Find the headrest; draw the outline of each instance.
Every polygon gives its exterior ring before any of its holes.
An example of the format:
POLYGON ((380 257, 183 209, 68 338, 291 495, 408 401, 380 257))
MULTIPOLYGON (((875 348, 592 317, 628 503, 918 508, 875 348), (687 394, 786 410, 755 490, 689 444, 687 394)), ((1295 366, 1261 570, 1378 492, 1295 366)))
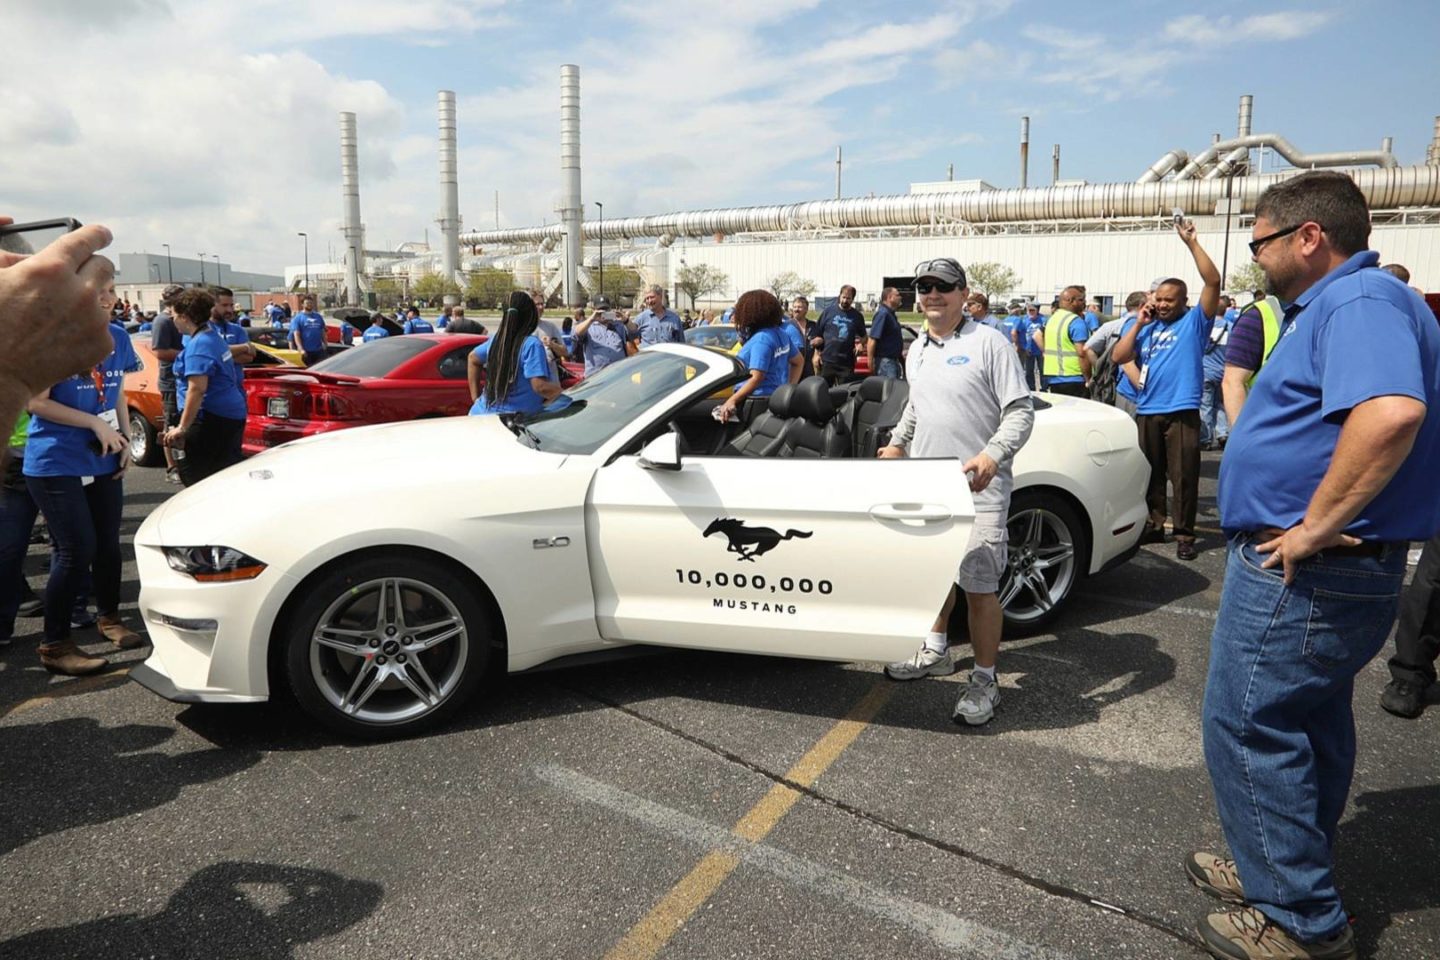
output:
POLYGON ((873 376, 862 381, 860 388, 860 397, 862 401, 877 402, 883 402, 892 390, 892 385, 900 382, 890 378, 873 376))
POLYGON ((802 381, 794 386, 789 406, 791 417, 799 417, 816 424, 824 424, 834 416, 835 408, 831 399, 828 386, 822 377, 813 376, 802 381))
POLYGON ((843 405, 849 401, 852 395, 852 389, 846 386, 834 386, 829 389, 832 405, 838 409, 843 405))
POLYGON ((770 396, 768 400, 768 411, 774 416, 787 419, 792 416, 791 412, 793 395, 793 386, 787 383, 777 388, 770 396))

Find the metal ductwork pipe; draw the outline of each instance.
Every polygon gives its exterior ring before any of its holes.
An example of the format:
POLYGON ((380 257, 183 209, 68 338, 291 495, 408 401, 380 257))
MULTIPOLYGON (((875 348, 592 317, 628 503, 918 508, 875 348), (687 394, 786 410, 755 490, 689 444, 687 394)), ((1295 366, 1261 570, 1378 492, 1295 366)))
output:
POLYGON ((346 247, 345 262, 345 305, 357 306, 361 301, 359 277, 363 271, 363 258, 364 242, 360 211, 358 176, 358 145, 356 115, 352 112, 341 112, 339 116, 340 132, 342 186, 342 233, 346 247))
POLYGON ((439 171, 441 209, 438 219, 442 238, 441 271, 443 276, 459 283, 459 244, 460 220, 458 194, 458 167, 455 92, 442 90, 438 92, 439 171))
POLYGON ((1028 187, 1028 163, 1030 124, 1030 117, 1021 117, 1020 162, 1020 189, 1028 187))
MULTIPOLYGON (((1115 183, 957 193, 910 194, 742 208, 714 209, 604 220, 603 233, 606 238, 658 237, 669 233, 679 237, 709 237, 718 234, 781 232, 791 228, 832 229, 925 226, 945 219, 973 223, 996 223, 1168 216, 1173 207, 1196 211, 1212 209, 1227 195, 1224 181, 1192 179, 1145 183, 1115 183)), ((1401 206, 1431 206, 1440 204, 1440 165, 1347 170, 1373 208, 1392 209, 1401 206)), ((556 225, 466 234, 464 242, 476 244, 533 243, 564 235, 564 226, 556 225)), ((1252 212, 1261 193, 1270 186, 1295 176, 1298 170, 1236 179, 1232 187, 1237 213, 1252 212)), ((585 224, 587 236, 600 234, 600 224, 585 224)))
POLYGON ((1185 165, 1189 158, 1187 153, 1182 150, 1173 150, 1167 153, 1148 168, 1137 181, 1137 183, 1148 183, 1160 181, 1167 174, 1185 165))
POLYGON ((1226 141, 1218 141, 1190 161, 1177 176, 1178 180, 1192 179, 1224 153, 1263 146, 1271 148, 1293 166, 1301 169, 1363 165, 1374 165, 1387 169, 1396 169, 1398 165, 1393 156, 1379 151, 1364 151, 1305 154, 1287 140, 1277 134, 1262 134, 1226 141))
POLYGON ((561 196, 558 210, 560 218, 559 230, 564 239, 563 264, 563 292, 566 305, 572 307, 584 305, 584 298, 579 281, 579 270, 582 253, 583 205, 581 191, 579 69, 578 65, 561 65, 561 155, 560 160, 562 179, 561 196))

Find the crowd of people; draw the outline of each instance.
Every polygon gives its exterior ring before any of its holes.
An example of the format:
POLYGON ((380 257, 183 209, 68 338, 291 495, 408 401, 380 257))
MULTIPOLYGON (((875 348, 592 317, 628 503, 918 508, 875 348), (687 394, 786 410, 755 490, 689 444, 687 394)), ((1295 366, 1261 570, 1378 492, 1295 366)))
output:
MULTIPOLYGON (((831 385, 851 380, 862 352, 874 376, 906 378, 910 399, 881 457, 950 457, 960 461, 977 513, 952 589, 915 656, 884 668, 894 680, 913 681, 957 671, 945 632, 950 610, 964 592, 974 661, 951 716, 961 725, 987 724, 1001 701, 996 672, 1004 620, 997 589, 1006 569, 1012 463, 1034 425, 1032 389, 1109 401, 1134 418, 1138 442, 1152 465, 1147 537, 1162 540, 1169 519, 1180 560, 1193 559, 1200 447, 1222 446, 1218 505, 1228 551, 1201 718, 1204 754, 1230 856, 1197 851, 1182 860, 1189 880, 1224 903, 1198 922, 1203 943, 1216 957, 1354 957, 1354 938, 1333 876, 1333 848, 1356 760, 1352 702, 1355 675, 1380 651, 1404 606, 1384 709, 1411 718, 1423 709, 1440 641, 1440 506, 1432 480, 1440 466, 1440 419, 1426 414, 1440 402, 1440 328, 1422 300, 1368 248, 1369 214, 1362 194, 1344 174, 1312 171, 1271 186, 1259 199, 1250 247, 1268 289, 1241 310, 1220 294, 1220 276, 1188 222, 1176 226, 1202 281, 1193 303, 1185 280, 1167 276, 1126 297, 1124 314, 1104 324, 1082 286, 1066 286, 1046 313, 1026 303, 997 318, 954 258, 934 258, 915 267, 915 288, 925 324, 902 362, 897 290, 886 289, 868 325, 849 286, 813 321, 803 296, 784 307, 769 290, 749 290, 729 310, 747 376, 716 409, 722 421, 743 416, 745 404, 816 374, 831 385), (1410 541, 1427 541, 1414 582, 1401 598, 1410 541)), ((0 420, 14 423, 0 508, 0 638, 8 641, 26 587, 21 564, 37 512, 49 525, 53 563, 43 598, 42 664, 58 674, 93 673, 106 663, 79 650, 72 635, 92 614, 103 637, 123 650, 144 643, 119 617, 119 520, 129 456, 121 380, 137 361, 122 326, 107 322, 115 299, 103 228, 83 228, 31 257, 0 253, 0 340, 19 346, 0 358, 0 420)), ((682 341, 685 323, 652 287, 640 315, 627 319, 601 299, 560 325, 545 320, 542 296, 513 292, 496 332, 469 355, 473 415, 536 413, 561 393, 556 367, 577 349, 590 373, 651 344, 682 341)), ((168 288, 152 331, 171 383, 164 440, 187 483, 237 460, 244 405, 241 367, 248 343, 224 288, 168 288)), ((314 355, 313 303, 305 303, 288 324, 296 348, 314 355)), ((423 331, 417 315, 406 316, 407 333, 423 331)))

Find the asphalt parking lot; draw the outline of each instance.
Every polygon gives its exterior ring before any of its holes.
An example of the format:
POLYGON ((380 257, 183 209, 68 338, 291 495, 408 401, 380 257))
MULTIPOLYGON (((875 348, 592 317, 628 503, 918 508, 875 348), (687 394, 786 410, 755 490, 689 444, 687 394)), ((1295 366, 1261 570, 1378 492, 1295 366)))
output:
MULTIPOLYGON (((1084 583, 1055 632, 1007 644, 1001 656, 1002 705, 989 727, 960 729, 949 718, 961 675, 905 685, 885 681, 877 663, 839 664, 680 652, 506 678, 447 729, 406 743, 357 744, 335 739, 278 706, 188 707, 163 701, 116 673, 78 680, 49 677, 34 655, 40 621, 24 620, 0 659, 0 958, 580 957, 1200 958, 1193 921, 1213 903, 1183 880, 1179 861, 1189 849, 1223 849, 1201 755, 1198 718, 1223 557, 1219 535, 1209 534, 1198 563, 1176 562, 1172 545, 1146 547, 1130 565, 1084 583)), ((1410 723, 1383 714, 1376 701, 1388 675, 1378 659, 1357 681, 1359 766, 1338 849, 1339 879, 1364 957, 1411 959, 1440 956, 1440 709, 1410 723)), ((125 535, 174 490, 156 470, 136 470, 128 484, 125 535)), ((1216 454, 1206 454, 1201 524, 1213 530, 1216 454)), ((134 564, 126 566, 125 607, 134 613, 134 564)), ((39 587, 45 556, 35 547, 28 570, 39 587)), ((336 503, 353 502, 358 489, 337 482, 336 503)), ((118 672, 144 653, 114 655, 118 672)))

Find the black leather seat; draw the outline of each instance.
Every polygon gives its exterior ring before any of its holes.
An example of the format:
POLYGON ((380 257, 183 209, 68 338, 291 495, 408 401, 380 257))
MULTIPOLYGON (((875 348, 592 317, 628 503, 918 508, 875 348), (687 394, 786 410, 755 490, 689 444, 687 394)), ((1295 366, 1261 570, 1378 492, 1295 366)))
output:
POLYGON ((722 449, 721 455, 757 457, 775 455, 791 422, 792 413, 791 404, 794 386, 787 384, 780 387, 769 397, 766 409, 754 417, 746 428, 722 449))
POLYGON ((782 434, 776 455, 783 458, 845 458, 852 455, 850 431, 847 424, 839 418, 826 383, 821 377, 813 376, 795 385, 790 398, 789 407, 792 418, 782 434))
POLYGON ((908 398, 908 383, 902 380, 882 377, 868 377, 859 384, 859 388, 841 411, 841 415, 851 431, 854 457, 871 458, 876 456, 880 447, 887 443, 890 435, 899 422, 908 398))

